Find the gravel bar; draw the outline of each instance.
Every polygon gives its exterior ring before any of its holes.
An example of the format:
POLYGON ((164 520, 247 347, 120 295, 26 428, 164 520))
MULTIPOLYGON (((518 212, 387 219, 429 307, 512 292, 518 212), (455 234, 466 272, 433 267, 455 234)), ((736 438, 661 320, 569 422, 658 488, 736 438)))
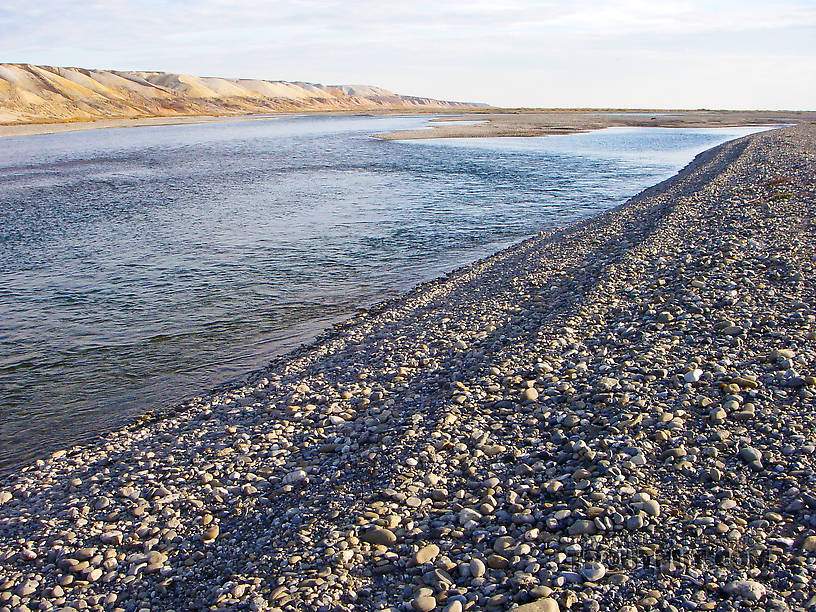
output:
POLYGON ((808 610, 816 608, 816 303, 816 125, 804 124, 738 139, 701 154, 683 172, 607 213, 537 236, 340 324, 313 344, 277 360, 242 386, 222 389, 152 415, 89 445, 62 450, 0 481, 0 612, 35 610, 488 610, 551 611, 808 610))

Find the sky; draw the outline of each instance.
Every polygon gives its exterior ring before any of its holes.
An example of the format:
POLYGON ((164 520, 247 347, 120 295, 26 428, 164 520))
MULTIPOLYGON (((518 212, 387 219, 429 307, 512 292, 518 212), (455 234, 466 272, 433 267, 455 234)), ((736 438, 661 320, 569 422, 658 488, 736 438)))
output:
POLYGON ((128 70, 153 70, 210 76, 306 81, 327 84, 370 84, 407 94, 512 107, 816 109, 816 0, 687 0, 543 0, 435 0, 431 1, 355 0, 35 0, 0 0, 0 62, 128 70))

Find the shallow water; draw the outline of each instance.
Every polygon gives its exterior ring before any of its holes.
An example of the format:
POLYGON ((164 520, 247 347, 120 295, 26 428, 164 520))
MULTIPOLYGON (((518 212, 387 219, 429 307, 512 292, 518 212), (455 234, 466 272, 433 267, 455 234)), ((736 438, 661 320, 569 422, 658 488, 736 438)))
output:
POLYGON ((98 130, 0 140, 0 469, 6 470, 56 448, 83 441, 146 410, 174 402, 255 369, 359 308, 397 295, 417 284, 535 233, 617 205, 640 190, 670 176, 702 150, 756 129, 687 129, 627 128, 535 139, 458 139, 399 142, 371 139, 371 133, 424 127, 428 118, 319 117, 311 116, 211 124, 98 130))

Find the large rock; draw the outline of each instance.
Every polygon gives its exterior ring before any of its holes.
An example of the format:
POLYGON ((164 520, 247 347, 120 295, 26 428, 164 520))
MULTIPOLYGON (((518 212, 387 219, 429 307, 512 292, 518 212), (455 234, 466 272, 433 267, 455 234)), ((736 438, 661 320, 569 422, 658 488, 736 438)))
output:
POLYGON ((600 581, 606 574, 606 568, 602 563, 594 562, 588 562, 581 567, 580 572, 587 581, 594 582, 600 581))
POLYGON ((421 595, 411 600, 412 608, 417 612, 430 612, 436 608, 437 604, 435 597, 425 595, 421 595))
POLYGON ((363 541, 375 545, 390 546, 397 542, 396 535, 389 529, 381 527, 374 527, 364 532, 359 538, 363 541))
POLYGON ((531 387, 524 390, 521 394, 521 402, 529 402, 534 401, 538 399, 539 395, 538 391, 535 388, 531 387))
POLYGON ((740 459, 749 464, 756 462, 761 461, 762 457, 762 453, 758 449, 751 447, 743 447, 739 452, 740 459))
POLYGON ((655 500, 651 499, 641 503, 641 507, 647 514, 653 517, 658 517, 661 512, 661 508, 660 504, 655 500))
POLYGON ((516 612, 560 612, 560 606, 556 600, 548 597, 545 597, 529 603, 522 605, 515 609, 516 612))
POLYGON ((422 565, 431 561, 437 557, 440 551, 439 547, 434 544, 429 544, 418 550, 414 559, 417 565, 422 565))
POLYGON ((218 525, 211 525, 202 533, 202 542, 206 543, 213 542, 219 536, 220 530, 218 525))
POLYGON ((733 581, 725 585, 724 592, 729 595, 734 596, 745 601, 756 602, 766 595, 766 590, 765 586, 758 582, 751 580, 740 580, 733 581))
POLYGON ((593 535, 597 533, 597 527, 594 522, 595 521, 581 519, 576 521, 571 525, 569 526, 568 531, 569 535, 593 535))

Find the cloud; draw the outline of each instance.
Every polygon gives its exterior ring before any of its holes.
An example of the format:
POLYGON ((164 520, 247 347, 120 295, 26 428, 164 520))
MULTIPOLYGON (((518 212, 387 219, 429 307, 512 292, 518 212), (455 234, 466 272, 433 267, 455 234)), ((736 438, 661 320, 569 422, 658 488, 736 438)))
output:
POLYGON ((812 3, 782 2, 773 4, 744 2, 656 2, 644 0, 616 0, 604 2, 579 3, 573 11, 556 18, 538 21, 534 18, 526 22, 526 26, 534 28, 540 25, 564 27, 567 31, 616 36, 624 36, 636 33, 683 33, 751 31, 816 24, 816 6, 812 3))
POLYGON ((642 0, 613 0, 565 2, 539 2, 532 0, 507 0, 500 2, 445 0, 434 2, 393 3, 370 0, 281 0, 274 2, 251 0, 152 1, 112 0, 89 2, 50 0, 27 4, 4 0, 0 4, 0 12, 10 24, 18 25, 16 37, 7 30, 3 38, 18 39, 47 34, 62 38, 73 38, 80 34, 106 37, 109 32, 128 32, 135 40, 181 33, 190 36, 234 28, 264 29, 275 36, 290 37, 290 32, 303 31, 362 37, 369 40, 385 33, 396 38, 436 36, 441 32, 452 34, 464 32, 474 35, 498 35, 510 31, 553 31, 563 36, 578 34, 620 36, 643 32, 668 33, 749 30, 816 25, 816 5, 812 2, 658 2, 642 0))
MULTIPOLYGON (((409 93, 491 101, 503 104, 534 104, 536 86, 542 106, 554 97, 552 84, 545 90, 535 80, 558 78, 558 101, 574 99, 569 92, 586 96, 587 82, 604 81, 621 68, 640 73, 649 69, 648 82, 626 83, 645 99, 657 87, 673 91, 681 74, 684 86, 705 102, 706 92, 720 87, 694 78, 695 71, 709 76, 712 66, 724 66, 727 60, 742 73, 728 73, 728 79, 742 75, 746 82, 755 82, 758 74, 773 78, 767 59, 783 56, 788 65, 805 66, 804 80, 813 74, 806 61, 816 55, 816 2, 803 0, 760 1, 647 0, 439 0, 396 3, 379 0, 172 0, 43 0, 21 4, 18 0, 0 0, 0 43, 5 60, 102 68, 167 70, 212 75, 313 80, 369 82, 409 93)), ((613 83, 608 86, 608 103, 629 98, 613 83)), ((751 94, 736 88, 733 96, 751 94)))

